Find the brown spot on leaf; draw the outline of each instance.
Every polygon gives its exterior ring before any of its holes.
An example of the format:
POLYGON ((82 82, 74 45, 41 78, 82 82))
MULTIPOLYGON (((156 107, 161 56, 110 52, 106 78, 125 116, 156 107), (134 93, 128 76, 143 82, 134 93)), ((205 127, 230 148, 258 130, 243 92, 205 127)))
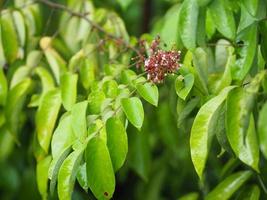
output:
POLYGON ((107 196, 108 196, 108 192, 104 192, 104 195, 107 196))

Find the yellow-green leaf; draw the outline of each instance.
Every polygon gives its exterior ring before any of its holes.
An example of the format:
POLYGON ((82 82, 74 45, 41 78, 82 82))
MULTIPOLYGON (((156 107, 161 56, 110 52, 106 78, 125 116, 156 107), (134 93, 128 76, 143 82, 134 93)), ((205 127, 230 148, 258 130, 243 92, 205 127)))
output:
POLYGON ((175 82, 175 87, 177 95, 182 99, 185 100, 190 92, 194 84, 194 75, 190 73, 183 77, 182 76, 178 76, 175 82))
POLYGON ((58 89, 54 89, 47 92, 43 97, 40 103, 40 105, 37 111, 36 116, 36 129, 39 143, 45 152, 48 152, 49 147, 51 138, 57 118, 61 104, 61 99, 60 92, 58 89))
POLYGON ((75 104, 77 95, 77 89, 78 75, 76 74, 66 73, 62 75, 60 79, 60 83, 61 93, 62 103, 64 107, 67 111, 71 110, 72 106, 75 104))
POLYGON ((214 133, 216 122, 218 118, 218 111, 220 107, 225 100, 228 94, 235 86, 231 86, 226 88, 217 96, 211 99, 201 107, 195 119, 191 130, 190 143, 191 157, 196 171, 201 180, 205 166, 208 155, 209 149, 214 133))
POLYGON ((4 14, 2 14, 1 19, 1 36, 3 47, 5 57, 8 63, 12 63, 13 62, 17 59, 18 55, 19 48, 18 44, 18 40, 16 32, 13 21, 12 22, 12 17, 9 11, 8 11, 4 14))
POLYGON ((136 84, 136 88, 139 95, 140 95, 148 102, 155 106, 159 105, 158 104, 158 100, 159 96, 158 89, 156 85, 152 83, 138 83, 140 84, 136 84))
POLYGON ((69 200, 73 199, 71 197, 75 182, 77 173, 78 171, 79 165, 81 161, 84 149, 82 146, 81 148, 76 150, 69 155, 64 161, 61 166, 59 170, 58 177, 58 194, 59 200, 69 200))
POLYGON ((227 99, 226 124, 226 129, 227 137, 232 148, 234 152, 239 159, 246 164, 250 166, 258 172, 259 152, 259 148, 255 129, 254 120, 250 110, 251 105, 253 105, 254 101, 253 97, 249 96, 244 90, 243 88, 236 88, 230 92, 227 99))
POLYGON ((206 197, 205 200, 226 200, 230 198, 247 180, 251 177, 252 173, 251 171, 240 171, 242 172, 237 172, 231 175, 218 184, 206 197))
POLYGON ((72 107, 71 114, 71 126, 74 134, 80 141, 84 141, 86 137, 87 133, 87 129, 86 114, 88 103, 88 101, 85 101, 77 103, 72 107))
POLYGON ((136 97, 130 97, 132 98, 127 98, 121 99, 121 103, 123 110, 126 115, 126 116, 128 119, 136 128, 141 129, 144 119, 144 112, 142 103, 140 99, 136 97))

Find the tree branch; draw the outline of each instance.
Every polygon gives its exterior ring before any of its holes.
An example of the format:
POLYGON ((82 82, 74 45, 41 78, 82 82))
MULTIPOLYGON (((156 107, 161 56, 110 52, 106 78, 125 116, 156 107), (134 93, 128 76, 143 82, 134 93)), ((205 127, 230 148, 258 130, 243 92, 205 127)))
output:
POLYGON ((88 13, 82 13, 76 12, 67 7, 67 6, 53 2, 49 0, 37 0, 37 1, 46 5, 52 8, 61 10, 65 11, 71 15, 74 16, 81 18, 87 21, 92 27, 100 32, 104 33, 107 37, 117 42, 122 44, 127 48, 132 50, 136 53, 138 54, 140 52, 133 46, 132 46, 126 41, 121 38, 109 33, 98 24, 94 22, 87 17, 88 13))

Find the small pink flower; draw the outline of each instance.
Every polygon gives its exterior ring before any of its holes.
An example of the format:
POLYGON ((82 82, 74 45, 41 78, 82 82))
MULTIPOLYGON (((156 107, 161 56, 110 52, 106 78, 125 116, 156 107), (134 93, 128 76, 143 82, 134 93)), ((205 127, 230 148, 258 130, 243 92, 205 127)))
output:
POLYGON ((179 51, 173 51, 175 50, 167 51, 161 50, 159 47, 160 42, 160 38, 158 36, 156 39, 152 41, 150 48, 150 51, 151 55, 146 59, 145 60, 144 64, 145 70, 147 73, 147 79, 155 83, 159 83, 163 82, 165 76, 169 73, 174 73, 177 71, 180 66, 179 62, 180 60, 180 56, 181 52, 179 51))

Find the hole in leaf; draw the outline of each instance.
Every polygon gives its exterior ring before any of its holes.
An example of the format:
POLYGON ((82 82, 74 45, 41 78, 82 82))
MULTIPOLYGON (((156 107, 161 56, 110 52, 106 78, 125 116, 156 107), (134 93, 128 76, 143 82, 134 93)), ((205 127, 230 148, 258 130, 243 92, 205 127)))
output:
POLYGON ((104 192, 104 195, 107 196, 108 196, 108 192, 104 192))

